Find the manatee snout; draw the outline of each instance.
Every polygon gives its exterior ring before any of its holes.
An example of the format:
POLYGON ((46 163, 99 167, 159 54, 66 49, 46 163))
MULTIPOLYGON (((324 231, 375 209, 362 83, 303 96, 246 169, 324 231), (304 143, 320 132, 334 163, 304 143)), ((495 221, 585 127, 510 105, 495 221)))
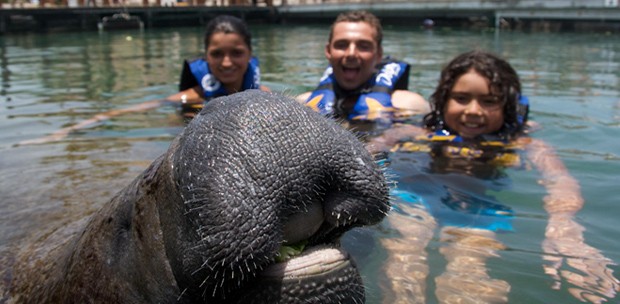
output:
MULTIPOLYGON (((389 211, 388 188, 382 172, 364 146, 355 136, 332 120, 324 117, 282 95, 255 91, 246 91, 211 101, 189 125, 182 136, 179 149, 176 153, 182 195, 186 201, 199 202, 186 205, 183 215, 188 224, 200 222, 200 227, 185 230, 188 235, 200 228, 200 236, 192 238, 186 237, 188 244, 174 247, 190 248, 184 255, 202 256, 200 259, 183 261, 184 268, 196 270, 192 277, 218 277, 252 278, 274 263, 281 246, 303 242, 308 249, 318 246, 335 247, 341 235, 353 227, 377 224, 389 211), (198 162, 189 159, 203 159, 198 162)), ((196 288, 227 290, 227 283, 215 280, 212 286, 208 280, 196 288)), ((243 286, 244 282, 231 282, 234 287, 243 286)), ((292 257, 303 262, 304 254, 292 257)))

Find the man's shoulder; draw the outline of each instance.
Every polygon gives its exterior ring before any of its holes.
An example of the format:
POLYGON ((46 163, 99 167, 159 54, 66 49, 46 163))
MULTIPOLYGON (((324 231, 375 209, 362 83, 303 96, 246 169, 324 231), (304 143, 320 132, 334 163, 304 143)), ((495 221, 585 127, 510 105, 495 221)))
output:
POLYGON ((429 113, 431 109, 430 105, 426 99, 421 95, 417 93, 406 90, 395 90, 391 96, 392 100, 392 104, 395 108, 414 111, 418 114, 424 114, 429 113))
POLYGON ((296 96, 295 99, 297 101, 301 103, 305 103, 312 93, 312 91, 309 91, 296 96))

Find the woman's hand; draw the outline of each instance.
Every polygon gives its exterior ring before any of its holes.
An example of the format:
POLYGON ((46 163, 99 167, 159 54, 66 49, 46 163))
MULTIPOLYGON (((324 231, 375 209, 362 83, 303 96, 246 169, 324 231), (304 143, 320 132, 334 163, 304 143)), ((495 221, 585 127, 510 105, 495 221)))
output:
POLYGON ((82 121, 74 125, 58 130, 47 136, 30 140, 22 141, 17 145, 22 145, 39 144, 58 141, 63 139, 76 130, 84 129, 111 118, 128 113, 146 111, 161 106, 163 100, 154 100, 145 102, 123 109, 112 110, 102 113, 94 115, 92 118, 82 121))

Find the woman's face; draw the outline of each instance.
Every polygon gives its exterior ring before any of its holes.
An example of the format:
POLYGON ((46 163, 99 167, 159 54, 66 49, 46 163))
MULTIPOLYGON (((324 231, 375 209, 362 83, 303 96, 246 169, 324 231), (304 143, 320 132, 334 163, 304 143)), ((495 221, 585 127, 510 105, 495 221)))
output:
POLYGON ((448 127, 459 134, 462 138, 474 138, 480 135, 493 133, 499 130, 502 126, 504 122, 504 102, 500 97, 492 94, 489 89, 489 80, 472 69, 458 78, 450 93, 444 109, 444 120, 448 127))
POLYGON ((212 74, 223 84, 230 93, 240 91, 242 86, 244 75, 248 67, 248 64, 251 58, 251 53, 250 49, 246 44, 242 36, 235 33, 225 33, 219 32, 211 35, 206 53, 206 59, 212 74))

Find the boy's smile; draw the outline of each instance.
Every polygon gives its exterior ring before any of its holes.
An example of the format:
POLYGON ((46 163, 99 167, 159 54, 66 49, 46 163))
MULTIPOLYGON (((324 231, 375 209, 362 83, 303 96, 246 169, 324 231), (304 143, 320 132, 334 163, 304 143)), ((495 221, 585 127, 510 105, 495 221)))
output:
POLYGON ((494 133, 500 129, 504 122, 504 117, 503 104, 493 96, 489 90, 489 81, 473 69, 458 78, 453 87, 449 98, 444 110, 444 120, 448 127, 456 132, 463 138, 474 138, 481 135, 494 133))

